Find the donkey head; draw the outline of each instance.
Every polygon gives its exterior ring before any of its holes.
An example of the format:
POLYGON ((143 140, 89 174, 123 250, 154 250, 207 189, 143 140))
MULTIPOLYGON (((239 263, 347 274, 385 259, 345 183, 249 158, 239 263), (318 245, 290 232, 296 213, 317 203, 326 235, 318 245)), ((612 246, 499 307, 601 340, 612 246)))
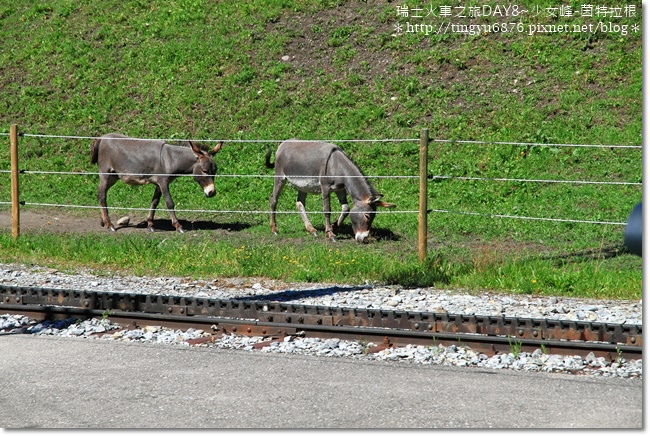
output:
POLYGON ((201 149, 191 141, 190 146, 197 158, 197 162, 193 165, 193 176, 195 180, 202 188, 206 197, 213 197, 215 194, 214 179, 217 169, 213 156, 220 151, 223 145, 223 142, 219 142, 212 151, 206 152, 201 149))
POLYGON ((389 208, 393 208, 397 206, 380 200, 383 194, 378 194, 363 201, 355 202, 350 212, 350 218, 356 242, 367 242, 369 236, 371 225, 375 217, 376 210, 378 206, 389 208))

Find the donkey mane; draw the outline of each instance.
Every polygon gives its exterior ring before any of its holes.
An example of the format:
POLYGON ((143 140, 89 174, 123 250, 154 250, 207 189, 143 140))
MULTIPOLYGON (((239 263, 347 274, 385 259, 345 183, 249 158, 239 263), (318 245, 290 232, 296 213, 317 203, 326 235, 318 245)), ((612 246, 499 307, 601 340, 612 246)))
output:
POLYGON ((337 146, 332 152, 331 157, 334 153, 339 152, 344 155, 344 161, 354 168, 359 174, 363 178, 360 178, 364 183, 370 192, 370 195, 374 197, 380 195, 378 192, 370 182, 368 178, 364 172, 360 168, 341 148, 337 146))

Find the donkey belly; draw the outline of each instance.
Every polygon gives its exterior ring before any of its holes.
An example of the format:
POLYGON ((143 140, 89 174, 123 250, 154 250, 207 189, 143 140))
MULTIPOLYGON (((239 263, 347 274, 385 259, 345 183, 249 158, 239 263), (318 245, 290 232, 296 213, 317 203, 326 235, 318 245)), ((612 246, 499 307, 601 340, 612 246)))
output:
POLYGON ((120 179, 125 183, 129 185, 142 185, 150 183, 152 181, 147 178, 142 177, 126 176, 121 176, 120 179))
POLYGON ((315 194, 321 193, 321 185, 318 177, 307 177, 291 176, 287 176, 287 179, 294 187, 300 191, 315 194))

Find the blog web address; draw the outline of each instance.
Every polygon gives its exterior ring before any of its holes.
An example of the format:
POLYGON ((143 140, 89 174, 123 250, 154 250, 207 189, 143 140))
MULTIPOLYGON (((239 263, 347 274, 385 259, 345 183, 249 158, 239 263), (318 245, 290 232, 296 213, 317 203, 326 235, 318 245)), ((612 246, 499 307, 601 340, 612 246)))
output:
POLYGON ((595 23, 579 24, 526 24, 522 22, 509 22, 485 24, 474 24, 454 23, 450 21, 444 21, 438 25, 408 22, 395 24, 395 32, 399 34, 420 33, 427 35, 457 34, 466 34, 472 36, 490 33, 525 33, 530 36, 569 33, 607 33, 625 36, 629 34, 637 34, 641 29, 639 24, 622 24, 610 21, 599 21, 595 23))

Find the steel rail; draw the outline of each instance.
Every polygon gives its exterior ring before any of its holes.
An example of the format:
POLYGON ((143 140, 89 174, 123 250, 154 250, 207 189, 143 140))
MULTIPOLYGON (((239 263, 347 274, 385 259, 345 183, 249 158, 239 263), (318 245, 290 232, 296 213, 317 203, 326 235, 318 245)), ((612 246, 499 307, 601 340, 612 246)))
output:
POLYGON ((383 348, 408 345, 464 345, 489 355, 510 352, 515 345, 520 351, 532 352, 539 347, 552 354, 586 356, 590 353, 612 360, 622 357, 629 359, 642 359, 642 325, 636 325, 495 316, 482 316, 427 312, 418 312, 287 304, 271 301, 244 299, 223 300, 219 299, 127 293, 82 291, 32 287, 24 287, 0 285, 0 313, 22 314, 37 319, 51 319, 103 317, 124 326, 159 325, 178 329, 197 328, 212 333, 212 338, 231 333, 252 336, 263 336, 269 341, 280 340, 287 336, 332 337, 378 344, 368 352, 375 352, 383 348))

